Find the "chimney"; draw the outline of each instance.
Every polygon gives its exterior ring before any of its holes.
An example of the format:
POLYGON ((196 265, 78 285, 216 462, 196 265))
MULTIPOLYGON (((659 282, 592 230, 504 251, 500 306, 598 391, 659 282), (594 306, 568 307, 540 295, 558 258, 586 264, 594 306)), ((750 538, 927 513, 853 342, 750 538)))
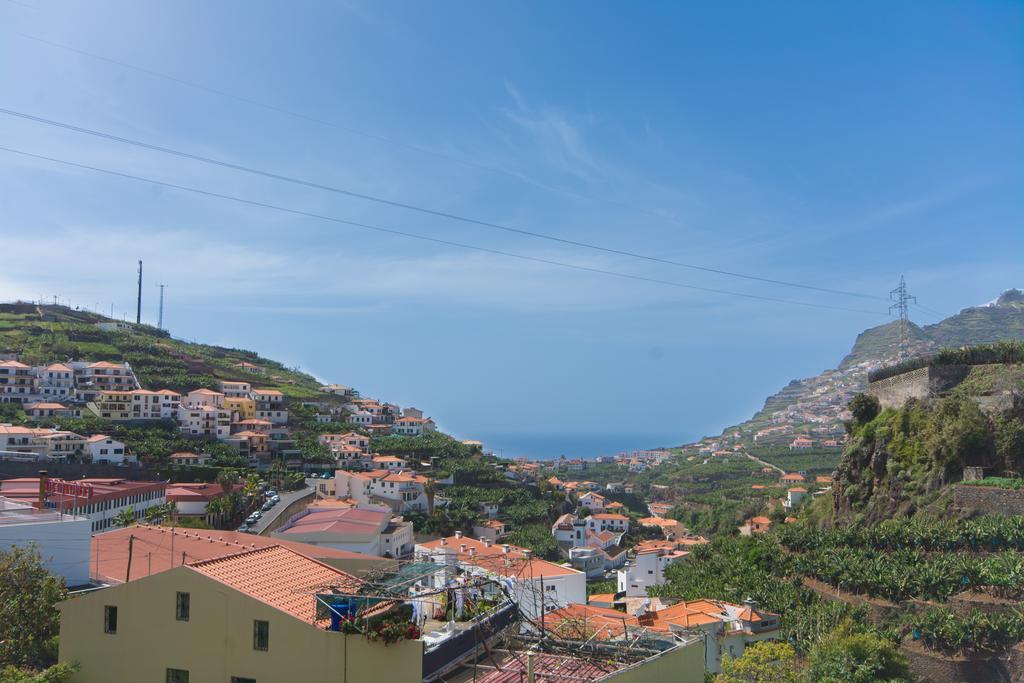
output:
POLYGON ((508 554, 510 551, 510 547, 507 543, 502 545, 502 550, 503 554, 508 554))
POLYGON ((757 601, 749 597, 744 600, 744 605, 748 608, 753 612, 757 610, 758 606, 757 601))
POLYGON ((455 537, 458 538, 462 538, 463 534, 462 535, 462 531, 458 530, 456 531, 455 532, 455 537))
POLYGON ((484 539, 484 541, 485 547, 490 548, 493 544, 491 540, 489 539, 484 539))
POLYGON ((443 537, 440 540, 440 545, 444 546, 447 545, 447 538, 443 537))
POLYGON ((532 550, 530 549, 523 549, 523 553, 524 557, 526 560, 530 560, 532 556, 532 550))
POLYGON ((467 544, 463 544, 460 544, 460 552, 462 553, 466 553, 467 551, 467 544))
POLYGON ((46 495, 48 480, 48 470, 41 470, 38 472, 39 476, 39 486, 37 507, 42 510, 46 508, 46 495))
POLYGON ((469 550, 469 554, 470 558, 475 558, 476 554, 476 548, 471 547, 469 550))

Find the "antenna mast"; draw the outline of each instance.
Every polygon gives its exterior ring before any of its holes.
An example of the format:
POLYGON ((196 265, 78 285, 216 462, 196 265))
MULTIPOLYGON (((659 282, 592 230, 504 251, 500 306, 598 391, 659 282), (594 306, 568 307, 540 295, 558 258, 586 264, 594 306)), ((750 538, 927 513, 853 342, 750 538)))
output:
POLYGON ((141 323, 141 310, 142 288, 142 277, 143 273, 142 266, 142 260, 138 260, 138 282, 137 305, 137 313, 136 322, 137 324, 141 323))
POLYGON ((906 359, 909 355, 909 331, 908 304, 917 302, 917 297, 907 294, 905 279, 901 274, 899 286, 890 292, 890 299, 896 302, 889 307, 890 315, 895 309, 899 315, 899 359, 906 359))
POLYGON ((158 329, 163 330, 163 321, 164 299, 164 292, 165 284, 159 284, 160 291, 159 306, 158 329))

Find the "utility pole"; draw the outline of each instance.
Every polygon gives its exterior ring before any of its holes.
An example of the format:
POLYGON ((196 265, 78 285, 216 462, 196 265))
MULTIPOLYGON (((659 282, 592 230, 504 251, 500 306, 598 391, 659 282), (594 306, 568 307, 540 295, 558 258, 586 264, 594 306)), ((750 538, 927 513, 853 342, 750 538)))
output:
POLYGON ((895 309, 899 315, 899 359, 905 359, 909 354, 908 346, 909 344, 909 331, 908 304, 917 302, 916 297, 908 294, 904 277, 901 275, 899 286, 890 292, 890 299, 896 302, 889 307, 890 315, 895 309))
POLYGON ((142 287, 142 276, 143 272, 142 267, 142 260, 138 260, 138 282, 137 305, 137 312, 136 323, 141 324, 141 309, 142 287))
POLYGON ((164 292, 165 284, 159 284, 160 291, 159 306, 158 329, 163 330, 163 321, 164 299, 164 292))

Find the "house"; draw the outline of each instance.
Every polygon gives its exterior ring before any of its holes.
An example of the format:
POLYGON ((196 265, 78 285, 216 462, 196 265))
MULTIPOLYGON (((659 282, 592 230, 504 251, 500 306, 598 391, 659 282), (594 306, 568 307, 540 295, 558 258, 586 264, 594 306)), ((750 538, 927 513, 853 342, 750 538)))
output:
POLYGON ((607 499, 599 493, 593 492, 588 492, 579 496, 579 504, 593 512, 603 512, 607 503, 607 499))
POLYGON ((814 444, 812 440, 803 436, 797 436, 789 445, 790 450, 807 449, 812 448, 814 444))
POLYGON ((285 406, 283 393, 275 389, 254 389, 250 393, 250 398, 256 403, 256 418, 268 420, 274 424, 288 424, 288 412, 285 406))
POLYGON ((35 380, 31 372, 31 367, 16 360, 0 361, 0 400, 7 402, 25 403, 35 394, 35 380))
POLYGON ((566 491, 565 484, 563 481, 556 477, 553 476, 546 480, 555 490, 562 492, 566 491))
POLYGON ((595 513, 586 518, 588 529, 597 532, 610 531, 618 533, 624 533, 629 531, 630 523, 629 518, 624 515, 612 513, 595 513))
POLYGON ((668 503, 650 503, 648 506, 648 510, 653 517, 663 517, 671 512, 673 505, 668 503))
POLYGON ((349 432, 344 434, 323 434, 319 435, 318 439, 321 444, 332 450, 337 446, 342 445, 347 445, 355 448, 364 453, 369 453, 369 437, 353 432, 349 432))
POLYGON ((338 384, 327 384, 319 387, 318 391, 322 393, 343 396, 354 396, 354 391, 352 388, 338 384))
POLYGON ((375 456, 370 460, 368 469, 379 469, 391 471, 400 471, 408 468, 408 461, 399 457, 388 455, 382 456, 375 456))
POLYGON ((498 545, 486 540, 482 541, 465 537, 457 531, 455 535, 415 545, 415 556, 418 562, 433 562, 442 569, 431 579, 431 587, 435 588, 447 585, 460 571, 510 581, 509 592, 513 600, 526 618, 535 619, 543 613, 571 603, 586 602, 586 575, 578 570, 533 557, 532 551, 508 544, 498 545))
POLYGON ((108 462, 114 464, 135 463, 138 459, 133 455, 128 455, 125 444, 106 435, 98 434, 87 438, 87 448, 92 462, 108 462))
POLYGON ((649 528, 656 528, 660 529, 665 539, 670 541, 676 538, 680 538, 685 535, 687 531, 683 524, 677 520, 659 517, 641 518, 638 522, 642 527, 649 528))
POLYGON ((37 439, 37 430, 27 427, 4 424, 0 424, 0 457, 7 459, 13 459, 34 460, 43 458, 46 450, 46 445, 37 439), (23 458, 13 454, 23 454, 23 458))
POLYGON ((796 473, 788 473, 781 476, 779 482, 780 484, 785 485, 801 484, 805 482, 805 478, 802 474, 796 473))
POLYGON ((89 520, 81 516, 63 514, 55 510, 39 510, 27 501, 10 499, 0 496, 0 527, 3 531, 4 547, 35 545, 43 561, 44 568, 52 574, 62 577, 69 588, 89 584, 89 546, 91 531, 89 520))
POLYGON ((689 555, 689 551, 682 549, 674 544, 655 544, 639 545, 636 550, 634 558, 628 562, 626 567, 617 572, 617 592, 624 592, 627 597, 643 597, 647 595, 647 589, 652 586, 661 585, 665 583, 664 572, 665 568, 678 561, 686 559, 689 555))
POLYGON ((35 403, 26 404, 23 409, 27 416, 35 420, 56 417, 71 417, 74 411, 60 403, 48 402, 39 402, 35 403))
POLYGON ((263 367, 244 361, 242 361, 231 366, 240 372, 256 375, 262 375, 266 373, 266 371, 263 367))
POLYGON ((141 388, 130 366, 126 363, 114 363, 103 361, 90 363, 79 361, 75 361, 65 364, 73 369, 75 376, 76 397, 86 401, 92 401, 98 392, 105 391, 130 391, 141 388))
POLYGON ((833 481, 831 476, 823 475, 815 477, 815 483, 822 485, 832 485, 833 481))
POLYGON ((423 434, 436 431, 436 425, 431 418, 413 417, 407 415, 403 415, 395 420, 390 430, 392 434, 406 436, 419 436, 423 434))
POLYGON ((177 452, 172 454, 169 458, 171 464, 181 466, 205 466, 209 464, 211 460, 211 456, 192 452, 177 452))
POLYGON ((366 472, 360 472, 337 470, 335 474, 335 495, 339 498, 350 498, 363 505, 384 505, 396 513, 417 512, 431 513, 432 509, 426 491, 426 485, 429 480, 425 477, 402 471, 373 470, 366 472))
POLYGON ((43 454, 49 458, 58 459, 63 459, 69 456, 78 457, 85 453, 88 443, 86 437, 67 431, 38 429, 34 431, 34 444, 44 444, 43 454))
POLYGON ((337 682, 341 671, 352 681, 384 680, 399 683, 421 683, 423 676, 423 641, 406 639, 395 643, 370 642, 362 634, 345 634, 331 629, 319 593, 354 593, 362 583, 353 576, 279 545, 275 545, 188 564, 60 602, 60 662, 78 662, 75 680, 84 683, 105 683, 113 681, 165 681, 169 683, 216 681, 246 683, 257 681, 299 681, 317 683, 337 682))
POLYGON ((175 503, 177 515, 205 517, 207 513, 207 506, 213 500, 226 495, 222 485, 214 483, 177 483, 168 485, 166 495, 168 502, 175 503))
POLYGON ((177 421, 183 434, 195 436, 211 436, 221 440, 225 439, 229 436, 231 427, 231 413, 224 409, 206 403, 194 406, 181 406, 177 412, 177 421))
POLYGON ((227 380, 221 380, 219 383, 220 392, 227 398, 248 398, 252 388, 250 382, 227 380))
POLYGON ((748 646, 763 640, 781 639, 781 624, 779 615, 759 609, 755 601, 747 600, 741 605, 713 600, 693 600, 680 602, 660 610, 644 613, 637 618, 639 625, 651 632, 662 632, 702 636, 705 644, 705 671, 720 674, 722 657, 726 655, 738 659, 748 646))
POLYGON ((39 478, 20 478, 0 480, 0 496, 23 503, 33 503, 39 506, 83 517, 89 520, 92 533, 109 530, 113 525, 113 520, 122 510, 131 509, 137 519, 143 518, 146 509, 166 503, 166 482, 146 481, 132 481, 110 478, 88 478, 70 481, 44 477, 41 482, 39 478))
POLYGON ((256 402, 248 396, 228 396, 226 395, 223 400, 223 407, 232 414, 232 418, 239 421, 250 420, 255 419, 257 413, 256 402))
POLYGON ((188 392, 185 396, 185 403, 188 407, 209 406, 220 408, 224 407, 225 394, 205 388, 201 388, 188 392))
POLYGON ((273 532, 273 537, 307 544, 389 558, 402 558, 411 554, 414 546, 412 523, 383 511, 350 507, 333 509, 313 508, 301 513, 273 532))
POLYGON ((35 393, 44 401, 62 401, 74 399, 75 389, 74 370, 68 365, 61 363, 54 363, 49 365, 31 368, 36 379, 35 393))
POLYGON ((624 482, 608 482, 605 487, 608 492, 615 493, 624 493, 624 482))
POLYGON ((793 509, 799 506, 807 494, 807 489, 802 487, 794 487, 787 490, 787 498, 784 502, 784 507, 788 509, 793 509))
POLYGON ((750 533, 764 533, 770 531, 773 522, 767 517, 763 516, 757 516, 750 519, 748 522, 750 529, 750 533))
POLYGON ((495 543, 506 534, 506 527, 504 523, 495 519, 488 519, 488 520, 476 523, 473 527, 473 534, 479 540, 488 540, 495 543))

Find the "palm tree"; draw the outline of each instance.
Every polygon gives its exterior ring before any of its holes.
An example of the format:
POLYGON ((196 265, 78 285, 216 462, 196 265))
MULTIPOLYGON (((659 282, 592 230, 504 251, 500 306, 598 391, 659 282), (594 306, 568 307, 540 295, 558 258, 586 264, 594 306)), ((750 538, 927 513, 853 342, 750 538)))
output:
POLYGON ((217 477, 217 482, 222 488, 226 494, 230 494, 233 490, 240 482, 239 476, 236 471, 228 470, 221 470, 217 477))
POLYGON ((117 526, 122 527, 126 527, 135 523, 136 519, 133 507, 128 507, 118 512, 113 519, 113 523, 117 526))
POLYGON ((162 505, 156 505, 158 506, 153 506, 147 509, 145 513, 145 519, 147 523, 156 524, 160 522, 167 515, 166 506, 162 505))

